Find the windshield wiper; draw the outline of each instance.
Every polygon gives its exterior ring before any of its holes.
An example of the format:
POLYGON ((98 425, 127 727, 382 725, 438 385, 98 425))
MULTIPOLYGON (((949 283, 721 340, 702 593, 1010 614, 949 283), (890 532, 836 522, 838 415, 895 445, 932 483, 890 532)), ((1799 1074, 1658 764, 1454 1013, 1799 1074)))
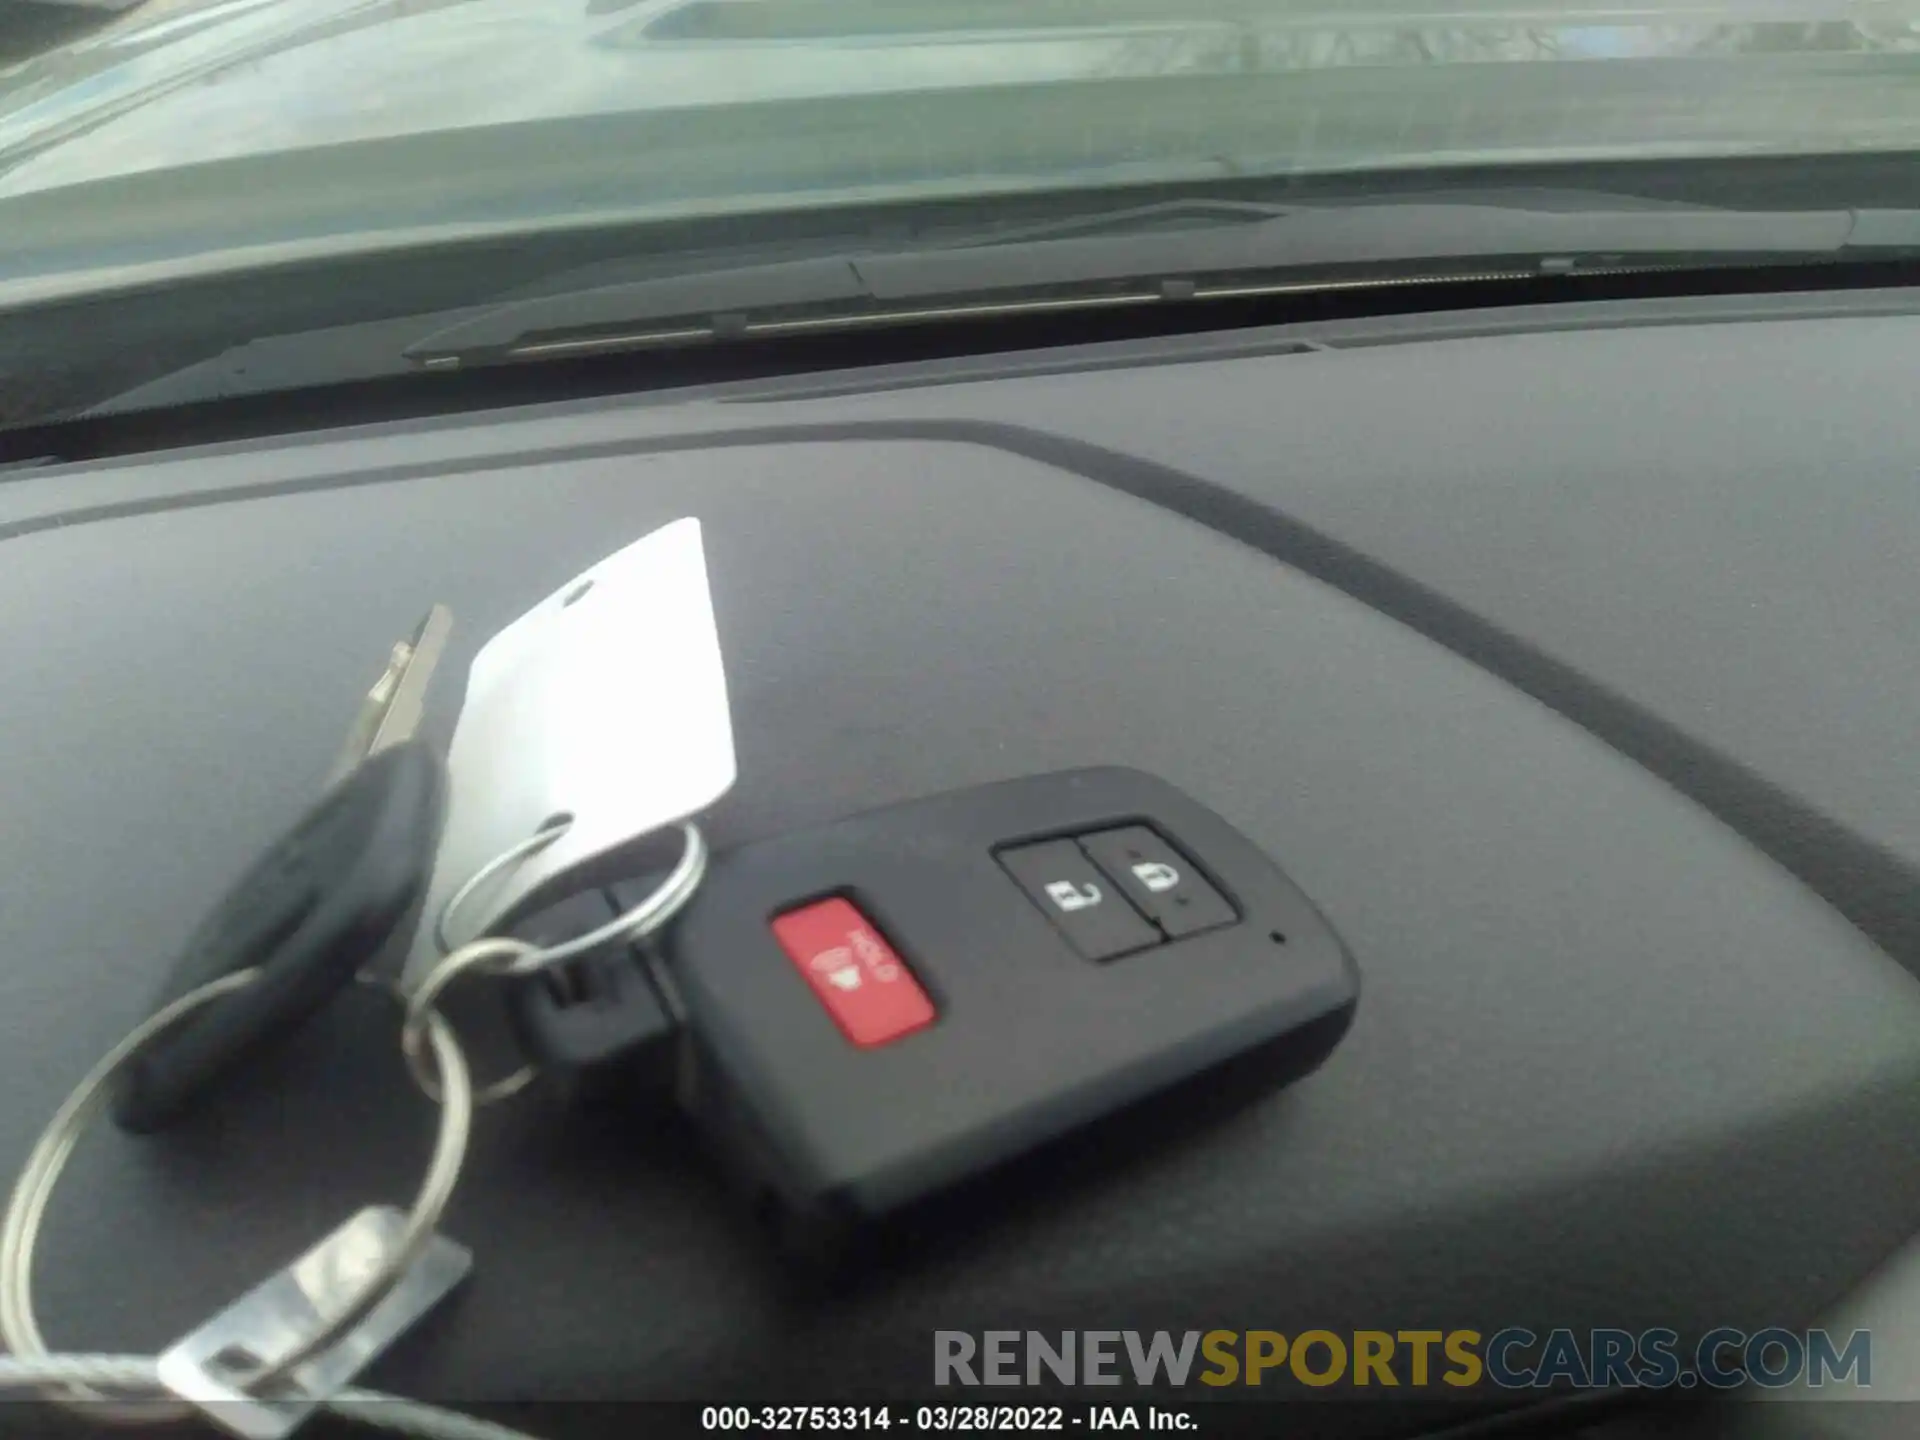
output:
POLYGON ((579 355, 608 350, 1044 310, 1190 301, 1482 275, 1540 275, 1596 269, 1873 258, 1920 249, 1920 210, 1747 211, 1627 202, 1616 196, 1617 208, 1558 208, 1449 202, 1386 202, 1304 207, 1231 206, 1200 215, 1190 205, 1152 206, 962 242, 738 266, 595 285, 507 301, 435 330, 405 346, 407 360, 430 367, 579 355), (1189 223, 1169 230, 1142 223, 1185 218, 1189 223))
MULTIPOLYGON (((83 407, 96 416, 434 371, 610 352, 668 350, 740 337, 753 339, 1080 311, 1453 282, 1741 265, 1790 266, 1920 256, 1920 210, 1854 209, 1755 211, 1709 208, 1591 190, 1496 187, 1444 196, 1313 205, 1186 198, 956 230, 934 230, 812 257, 793 247, 735 252, 732 257, 638 255, 547 273, 534 288, 410 314, 390 281, 384 317, 257 334, 83 407)), ((59 345, 23 330, 20 353, 45 356, 59 345)))

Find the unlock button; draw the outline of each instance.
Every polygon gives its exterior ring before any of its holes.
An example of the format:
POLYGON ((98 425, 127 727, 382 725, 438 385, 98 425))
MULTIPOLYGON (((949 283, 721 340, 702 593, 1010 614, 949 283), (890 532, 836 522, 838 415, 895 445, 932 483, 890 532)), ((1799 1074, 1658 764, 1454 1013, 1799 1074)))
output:
POLYGON ((1128 901, 1114 882, 1097 871, 1074 840, 1060 839, 999 851, 998 860, 1080 954, 1091 960, 1103 960, 1158 944, 1161 938, 1128 901))
POLYGON ((1133 826, 1080 836, 1080 844, 1103 873, 1172 940, 1235 922, 1237 917, 1229 901, 1200 875, 1192 863, 1147 826, 1133 826))

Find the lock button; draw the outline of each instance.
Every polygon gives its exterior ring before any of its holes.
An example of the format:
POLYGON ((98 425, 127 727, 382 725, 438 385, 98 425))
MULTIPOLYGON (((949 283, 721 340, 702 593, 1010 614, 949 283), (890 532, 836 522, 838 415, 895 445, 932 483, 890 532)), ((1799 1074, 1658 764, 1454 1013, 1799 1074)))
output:
POLYGON ((1111 881, 1099 873, 1073 840, 1063 839, 1001 850, 998 857, 1001 864, 1084 958, 1102 961, 1159 943, 1160 935, 1129 903, 1111 881))
POLYGON ((1084 835, 1078 843, 1109 880, 1172 940, 1234 923, 1238 917, 1230 902, 1201 875, 1191 861, 1150 828, 1136 825, 1084 835))

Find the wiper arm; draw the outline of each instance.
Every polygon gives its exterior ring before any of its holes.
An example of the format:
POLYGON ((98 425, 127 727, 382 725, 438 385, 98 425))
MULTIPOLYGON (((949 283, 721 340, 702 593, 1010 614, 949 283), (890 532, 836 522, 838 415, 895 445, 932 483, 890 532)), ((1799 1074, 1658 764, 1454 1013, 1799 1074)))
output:
POLYGON ((987 241, 745 266, 604 285, 507 302, 435 331, 404 348, 407 359, 428 366, 573 355, 611 349, 1019 310, 1194 299, 1403 279, 1389 268, 1417 266, 1427 275, 1444 275, 1463 262, 1502 262, 1503 270, 1545 274, 1590 265, 1669 265, 1848 257, 1920 249, 1920 210, 1745 211, 1672 206, 1548 210, 1489 204, 1391 202, 1274 210, 1264 218, 1235 206, 1234 223, 1120 234, 1002 234, 987 241))
POLYGON ((1590 192, 1504 189, 1465 199, 1388 201, 1296 208, 1238 202, 1175 200, 928 240, 912 248, 877 249, 795 260, 750 260, 683 273, 629 279, 608 267, 548 277, 544 292, 447 311, 258 337, 89 407, 93 415, 385 376, 401 371, 695 344, 733 337, 793 336, 887 325, 1443 281, 1621 269, 1826 262, 1920 254, 1920 210, 1745 211, 1699 208, 1590 192))

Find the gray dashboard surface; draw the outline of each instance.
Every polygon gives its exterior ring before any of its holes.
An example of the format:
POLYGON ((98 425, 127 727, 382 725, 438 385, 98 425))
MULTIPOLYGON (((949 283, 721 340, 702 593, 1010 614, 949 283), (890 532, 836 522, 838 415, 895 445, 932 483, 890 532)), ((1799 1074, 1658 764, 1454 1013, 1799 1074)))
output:
MULTIPOLYGON (((651 527, 690 513, 705 524, 742 770, 711 828, 721 846, 947 787, 1087 763, 1136 765, 1187 789, 1272 853, 1343 931, 1365 976, 1354 1031, 1318 1076, 1167 1143, 1108 1158, 1072 1152, 978 1224, 931 1234, 910 1264, 828 1300, 786 1290, 696 1152, 674 1131, 558 1123, 533 1100, 489 1114, 448 1229, 479 1250, 480 1271, 454 1311, 380 1369, 384 1382, 425 1398, 852 1395, 926 1388, 935 1328, 1753 1325, 1807 1321, 1904 1240, 1920 1220, 1920 997, 1909 974, 1798 877, 1684 791, 1458 650, 1439 626, 1375 608, 1399 576, 1526 641, 1572 676, 1589 676, 1681 736, 1675 765, 1729 758, 1897 868, 1920 844, 1920 796, 1901 780, 1920 639, 1899 555, 1916 553, 1915 431, 1901 381, 1920 326, 1890 318, 1437 340, 802 398, 596 406, 23 474, 0 485, 0 874, 0 1158, 12 1166, 72 1081, 135 1018, 200 909, 311 794, 384 647, 436 599, 459 621, 432 717, 444 734, 472 650, 556 583, 651 527)), ((45 1242, 42 1325, 61 1347, 151 1350, 365 1202, 406 1194, 429 1130, 374 1001, 355 997, 280 1058, 258 1086, 159 1142, 97 1136, 81 1155, 45 1242)))

